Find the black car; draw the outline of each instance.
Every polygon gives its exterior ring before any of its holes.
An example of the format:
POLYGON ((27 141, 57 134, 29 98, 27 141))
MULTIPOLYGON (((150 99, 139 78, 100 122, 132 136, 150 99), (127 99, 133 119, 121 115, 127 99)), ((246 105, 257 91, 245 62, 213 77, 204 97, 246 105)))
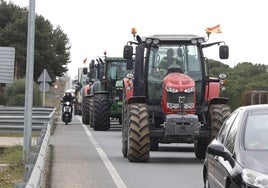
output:
POLYGON ((203 171, 204 187, 217 188, 268 188, 268 104, 262 104, 258 105, 244 106, 235 110, 224 122, 216 138, 212 140, 207 149, 206 157, 204 163, 203 171))

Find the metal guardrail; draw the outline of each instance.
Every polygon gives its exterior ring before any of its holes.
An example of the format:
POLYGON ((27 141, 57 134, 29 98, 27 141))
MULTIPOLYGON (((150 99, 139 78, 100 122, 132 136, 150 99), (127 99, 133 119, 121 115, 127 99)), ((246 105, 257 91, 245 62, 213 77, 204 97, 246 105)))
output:
POLYGON ((47 130, 42 142, 42 144, 35 164, 31 172, 31 174, 25 188, 37 188, 42 187, 42 181, 44 178, 42 177, 46 175, 44 171, 45 167, 45 163, 47 155, 48 146, 50 137, 51 124, 49 123, 47 127, 47 130))
MULTIPOLYGON (((25 168, 24 181, 26 182, 16 183, 15 186, 17 188, 41 188, 45 177, 46 175, 45 165, 46 163, 46 158, 48 157, 49 141, 51 133, 51 129, 53 118, 55 114, 56 108, 34 108, 33 111, 33 119, 35 118, 43 123, 43 125, 40 131, 40 136, 37 141, 37 144, 33 146, 33 150, 31 153, 31 159, 25 163, 25 168), (40 119, 39 116, 34 116, 37 114, 41 114, 39 113, 44 114, 46 115, 41 115, 40 119)), ((2 109, 0 105, 0 119, 2 118, 3 113, 1 113, 2 109)), ((14 110, 18 110, 17 112, 23 114, 16 106, 14 110)), ((12 115, 13 119, 15 118, 12 115)))
MULTIPOLYGON (((23 132, 24 128, 24 107, 1 106, 0 106, 0 132, 23 132)), ((51 119, 54 116, 56 108, 50 108, 45 107, 41 108, 33 108, 32 111, 32 131, 41 131, 42 128, 47 125, 47 124, 51 119)))

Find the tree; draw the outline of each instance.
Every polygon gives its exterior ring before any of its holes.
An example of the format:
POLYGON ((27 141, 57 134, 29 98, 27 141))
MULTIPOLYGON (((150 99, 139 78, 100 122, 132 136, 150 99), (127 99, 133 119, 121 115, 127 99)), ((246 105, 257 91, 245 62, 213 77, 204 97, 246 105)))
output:
POLYGON ((210 58, 208 62, 209 66, 209 75, 213 77, 217 77, 220 75, 218 74, 224 73, 228 75, 231 69, 229 66, 218 61, 211 59, 210 58))
MULTIPOLYGON (((67 36, 62 30, 59 25, 54 29, 52 24, 42 16, 36 14, 35 27, 35 44, 34 67, 34 80, 36 81, 44 69, 47 69, 52 79, 55 80, 56 76, 61 76, 68 71, 67 64, 70 63, 70 47, 69 40, 67 36)), ((26 73, 27 42, 28 20, 28 10, 25 8, 21 8, 17 6, 12 3, 7 4, 4 0, 0 0, 0 46, 10 46, 15 47, 16 51, 15 61, 17 73, 16 77, 21 78, 25 77, 26 73)))
POLYGON ((234 68, 230 68, 229 66, 217 61, 209 60, 210 75, 216 77, 220 73, 224 73, 228 75, 227 79, 226 90, 222 92, 223 96, 229 98, 229 103, 233 109, 237 109, 236 108, 243 105, 247 105, 246 101, 251 101, 246 97, 250 96, 245 94, 255 90, 264 90, 268 91, 268 74, 266 70, 266 66, 259 64, 253 64, 249 62, 238 63, 234 68))

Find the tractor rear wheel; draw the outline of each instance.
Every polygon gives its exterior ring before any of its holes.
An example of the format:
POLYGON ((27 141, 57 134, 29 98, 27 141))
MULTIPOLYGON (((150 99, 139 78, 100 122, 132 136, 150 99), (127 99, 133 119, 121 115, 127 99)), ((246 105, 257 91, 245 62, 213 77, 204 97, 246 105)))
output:
POLYGON ((89 121, 90 127, 93 127, 93 120, 92 122, 93 118, 93 97, 91 97, 93 96, 89 97, 89 121))
POLYGON ((206 149, 208 145, 210 140, 208 140, 210 139, 206 137, 202 137, 200 138, 196 138, 194 144, 194 150, 196 158, 200 159, 204 159, 206 154, 206 149))
POLYGON ((89 98, 85 97, 83 101, 83 106, 82 119, 84 124, 89 125, 89 98))
POLYGON ((75 103, 74 106, 74 115, 81 115, 82 114, 81 110, 81 106, 79 104, 75 103))
POLYGON ((109 118, 110 120, 109 111, 109 106, 108 95, 106 94, 94 94, 93 101, 93 129, 99 131, 105 131, 109 129, 110 123, 109 118))
POLYGON ((127 157, 128 138, 128 133, 129 121, 127 121, 128 119, 128 110, 127 105, 125 100, 126 96, 124 95, 126 95, 124 91, 123 92, 123 97, 122 101, 123 99, 122 112, 122 119, 121 117, 122 124, 122 153, 125 158, 127 157))
POLYGON ((129 161, 134 162, 148 162, 149 158, 150 146, 150 134, 149 117, 148 108, 146 104, 132 104, 128 105, 129 110, 128 114, 129 122, 128 143, 128 157, 129 161))
POLYGON ((151 138, 150 143, 150 150, 153 151, 158 151, 159 149, 159 143, 157 139, 153 138, 151 138))
POLYGON ((210 113, 211 131, 211 140, 215 138, 217 135, 222 125, 225 120, 230 114, 231 113, 231 109, 229 105, 225 104, 213 104, 215 105, 211 105, 210 109, 210 113))

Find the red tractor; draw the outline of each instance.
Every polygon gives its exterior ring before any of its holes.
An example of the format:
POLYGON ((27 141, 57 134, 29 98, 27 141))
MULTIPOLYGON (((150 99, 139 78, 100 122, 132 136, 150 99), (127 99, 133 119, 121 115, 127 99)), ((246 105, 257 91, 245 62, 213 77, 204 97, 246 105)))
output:
POLYGON ((203 48, 209 47, 215 45, 219 45, 219 54, 221 59, 227 59, 229 55, 229 48, 221 41, 207 44, 205 38, 194 35, 155 35, 142 38, 133 32, 135 41, 129 41, 124 48, 124 58, 127 59, 127 63, 130 64, 134 61, 134 74, 128 74, 124 81, 123 95, 122 132, 122 155, 132 162, 147 162, 150 157, 150 151, 157 151, 160 143, 194 143, 194 150, 197 158, 204 158, 207 146, 216 135, 226 117, 231 113, 231 108, 227 103, 229 99, 220 97, 221 83, 226 78, 226 74, 221 74, 220 78, 213 78, 208 76, 208 61, 203 54, 203 48), (135 54, 132 47, 135 46, 135 54))

